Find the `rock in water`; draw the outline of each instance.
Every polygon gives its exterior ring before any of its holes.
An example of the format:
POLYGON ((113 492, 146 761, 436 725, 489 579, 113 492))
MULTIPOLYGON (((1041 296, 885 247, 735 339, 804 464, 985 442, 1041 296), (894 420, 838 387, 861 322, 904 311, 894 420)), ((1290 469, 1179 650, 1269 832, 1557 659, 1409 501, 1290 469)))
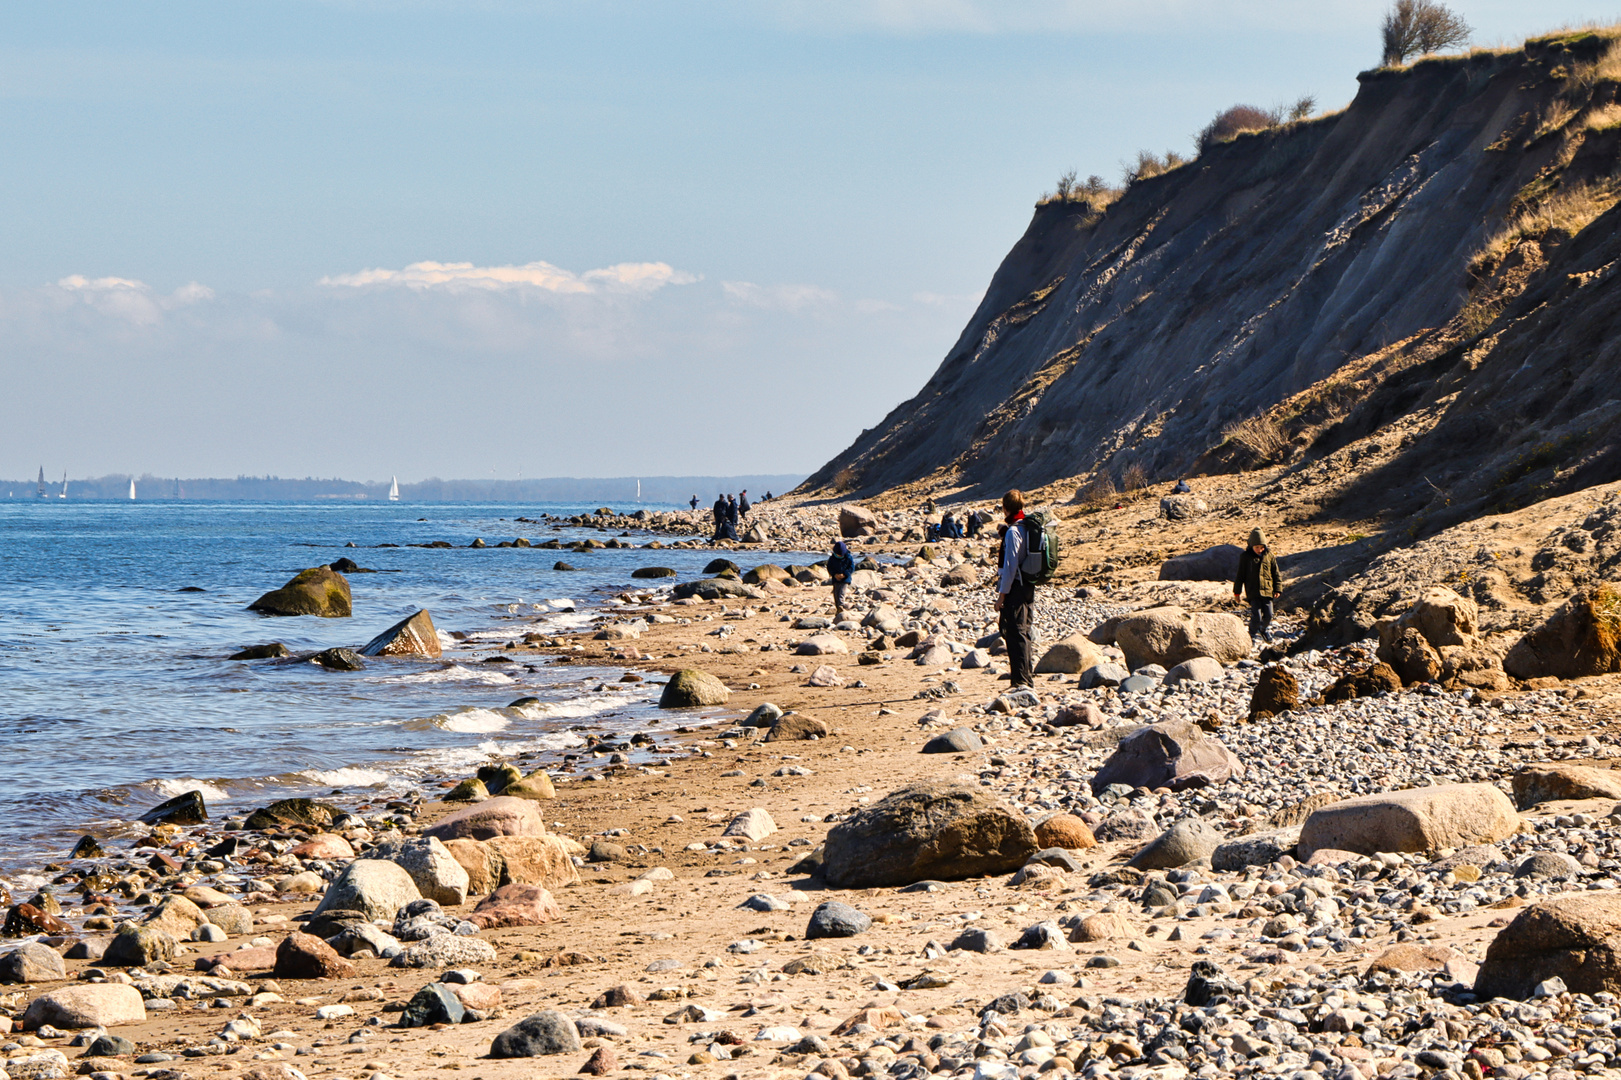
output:
POLYGON ((328 670, 339 671, 354 671, 363 670, 365 665, 359 654, 347 648, 335 647, 318 652, 310 658, 312 662, 328 670))
POLYGON ((735 577, 741 573, 738 565, 730 560, 723 558, 717 558, 710 561, 703 569, 703 573, 707 575, 714 575, 729 574, 735 577))
POLYGON ((460 999, 444 983, 434 982, 424 986, 415 993, 401 1013, 398 1026, 402 1028, 426 1027, 435 1023, 458 1024, 463 1020, 465 1009, 460 999))
POLYGON ((1483 1001, 1495 997, 1522 999, 1531 997, 1538 983, 1559 977, 1573 994, 1621 993, 1621 896, 1613 892, 1588 892, 1540 901, 1523 910, 1490 944, 1475 981, 1475 995, 1483 1001))
POLYGON ((65 967, 62 956, 49 946, 30 941, 0 956, 0 983, 12 984, 57 981, 66 978, 65 967))
POLYGON ((1569 764, 1552 763, 1527 766, 1514 775, 1512 783, 1515 804, 1520 810, 1529 809, 1543 802, 1595 798, 1621 799, 1621 771, 1569 764))
POLYGON ((1494 842, 1510 837, 1520 828, 1520 820, 1510 799, 1493 785, 1480 783, 1443 785, 1366 795, 1334 803, 1313 812, 1302 826, 1298 856, 1305 861, 1317 850, 1326 848, 1371 855, 1380 852, 1420 852, 1494 842))
POLYGON ((1146 870, 1171 869, 1210 856, 1222 841, 1222 835, 1197 817, 1189 817, 1177 822, 1154 840, 1128 862, 1129 866, 1146 870))
POLYGON ((573 1022, 558 1010, 544 1010, 526 1018, 497 1036, 491 1045, 490 1058, 524 1058, 576 1052, 581 1049, 579 1034, 573 1022))
POLYGON ((1124 739, 1090 781, 1092 793, 1096 796, 1112 783, 1154 789, 1163 787, 1175 791, 1221 783, 1243 775, 1244 767, 1222 742, 1208 736, 1194 724, 1178 721, 1169 721, 1140 729, 1124 739))
POLYGON ((838 887, 894 887, 926 879, 950 880, 1010 872, 1019 868, 1037 848, 1035 835, 1027 820, 974 787, 937 782, 922 782, 895 791, 873 806, 861 810, 829 831, 824 850, 824 880, 838 887))
POLYGON ((879 532, 879 524, 875 513, 863 507, 851 504, 839 507, 839 528, 841 537, 849 538, 873 535, 879 532))
POLYGON ((206 805, 200 791, 191 790, 161 803, 142 814, 139 820, 145 824, 168 824, 185 825, 200 824, 208 820, 206 805))
POLYGON ((1242 548, 1231 544, 1222 544, 1199 552, 1175 556, 1165 561, 1159 570, 1158 581, 1212 581, 1231 582, 1236 578, 1242 548))
POLYGON ((436 659, 441 657, 442 651, 438 635, 428 611, 419 608, 415 613, 395 624, 375 637, 358 651, 365 656, 393 656, 422 657, 436 659))
POLYGON ((1249 710, 1249 719, 1253 721, 1265 719, 1299 707, 1299 683, 1290 672, 1280 666, 1269 666, 1260 673, 1252 695, 1249 710))
POLYGON ((806 939, 852 937, 864 932, 872 925, 872 917, 840 901, 829 901, 820 905, 811 915, 805 935, 806 939))
POLYGON ((678 585, 672 591, 671 597, 677 600, 695 596, 707 600, 718 600, 730 598, 763 598, 766 594, 757 588, 746 584, 737 579, 716 577, 678 585))
POLYGON ((338 910, 362 912, 367 919, 393 919, 400 908, 422 896, 407 870, 391 862, 367 859, 353 862, 343 869, 327 888, 315 914, 338 910))
POLYGON ((673 568, 658 566, 636 568, 631 574, 632 579, 655 579, 678 576, 673 568))
POLYGON ((283 644, 278 642, 247 647, 229 656, 228 659, 241 661, 282 658, 291 655, 291 651, 283 644))
POLYGON ((489 840, 499 836, 544 836, 546 831, 542 816, 534 801, 508 796, 498 796, 450 814, 423 831, 423 835, 437 838, 442 841, 461 838, 481 840, 489 840))
POLYGON ((145 1022, 147 1015, 140 992, 132 986, 116 983, 91 983, 60 988, 36 998, 29 1004, 22 1023, 31 1031, 47 1024, 55 1027, 75 1029, 120 1026, 145 1022))
POLYGON ((1114 628, 1114 641, 1124 651, 1127 667, 1134 671, 1150 663, 1169 668, 1197 656, 1209 656, 1223 663, 1233 663, 1250 655, 1251 642, 1244 623, 1236 616, 1224 613, 1189 613, 1178 607, 1169 606, 1133 613, 1119 619, 1114 628))
POLYGON ((1082 634, 1074 634, 1054 644, 1041 656, 1034 669, 1035 673, 1077 674, 1106 661, 1106 657, 1097 646, 1082 634))
POLYGON ((280 588, 267 593, 249 605, 248 609, 272 616, 296 616, 311 615, 330 618, 348 617, 353 613, 350 588, 346 579, 325 565, 303 571, 280 588))
POLYGON ((687 669, 678 672, 669 679, 660 698, 659 707, 663 709, 719 705, 728 702, 730 691, 718 678, 706 672, 694 669, 687 669))

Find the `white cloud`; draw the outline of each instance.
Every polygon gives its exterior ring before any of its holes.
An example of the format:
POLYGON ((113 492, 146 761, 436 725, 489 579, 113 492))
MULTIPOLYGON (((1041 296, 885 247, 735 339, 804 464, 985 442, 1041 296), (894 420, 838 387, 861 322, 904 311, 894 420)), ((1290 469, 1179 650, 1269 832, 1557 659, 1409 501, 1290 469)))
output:
POLYGON ((588 294, 605 291, 650 293, 667 285, 686 285, 699 281, 699 276, 674 269, 666 263, 624 263, 576 274, 541 260, 521 265, 481 267, 468 262, 448 263, 421 261, 399 270, 377 269, 321 278, 321 285, 354 287, 393 286, 413 289, 486 290, 538 289, 556 294, 588 294))
POLYGON ((151 326, 160 322, 165 312, 187 305, 212 299, 214 294, 211 289, 195 282, 188 283, 167 296, 161 295, 142 281, 117 277, 88 278, 84 275, 74 274, 60 279, 55 286, 59 298, 89 306, 104 315, 136 326, 151 326))
POLYGON ((784 284, 765 286, 750 282, 736 281, 723 282, 723 291, 728 298, 740 304, 764 309, 797 312, 810 308, 833 304, 838 298, 836 293, 818 286, 802 284, 784 284))

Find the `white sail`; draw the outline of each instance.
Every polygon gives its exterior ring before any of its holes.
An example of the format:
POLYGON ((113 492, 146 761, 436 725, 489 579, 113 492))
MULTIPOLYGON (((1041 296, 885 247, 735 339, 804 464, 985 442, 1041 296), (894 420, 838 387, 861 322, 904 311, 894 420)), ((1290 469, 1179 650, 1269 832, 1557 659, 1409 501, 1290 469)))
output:
POLYGON ((58 497, 64 500, 67 496, 67 477, 65 471, 61 487, 58 497))
POLYGON ((129 499, 132 501, 136 499, 136 485, 133 477, 130 482, 129 491, 129 499))
POLYGON ((391 478, 391 487, 388 496, 389 501, 399 501, 399 488, 397 480, 397 476, 391 478))

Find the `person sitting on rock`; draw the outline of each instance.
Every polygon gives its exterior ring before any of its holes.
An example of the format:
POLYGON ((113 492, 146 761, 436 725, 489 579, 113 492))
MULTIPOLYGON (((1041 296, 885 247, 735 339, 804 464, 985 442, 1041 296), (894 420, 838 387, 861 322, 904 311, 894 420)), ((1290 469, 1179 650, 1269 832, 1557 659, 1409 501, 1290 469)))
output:
POLYGON ((846 543, 842 540, 835 543, 833 553, 827 565, 832 585, 835 613, 834 618, 836 622, 840 620, 844 612, 846 595, 855 569, 854 561, 846 543))
POLYGON ((1184 477, 1178 480, 1172 491, 1172 494, 1190 494, 1193 490, 1184 477))
POLYGON ((1250 534, 1248 544, 1240 555, 1238 569, 1234 582, 1234 602, 1247 599, 1250 609, 1249 631, 1252 638, 1259 637, 1269 642, 1273 639, 1270 628, 1274 612, 1274 602, 1281 594, 1281 575, 1277 561, 1261 529, 1257 527, 1250 534))

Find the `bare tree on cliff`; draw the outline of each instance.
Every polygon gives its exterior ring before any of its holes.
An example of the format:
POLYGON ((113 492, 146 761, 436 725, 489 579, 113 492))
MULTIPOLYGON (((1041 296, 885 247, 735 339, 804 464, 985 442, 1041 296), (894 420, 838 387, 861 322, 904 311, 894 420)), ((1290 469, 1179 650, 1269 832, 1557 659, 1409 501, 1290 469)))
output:
POLYGON ((1435 0, 1396 0, 1382 22, 1383 64, 1389 66, 1404 63, 1408 58, 1464 45, 1470 40, 1472 29, 1462 18, 1435 0))

